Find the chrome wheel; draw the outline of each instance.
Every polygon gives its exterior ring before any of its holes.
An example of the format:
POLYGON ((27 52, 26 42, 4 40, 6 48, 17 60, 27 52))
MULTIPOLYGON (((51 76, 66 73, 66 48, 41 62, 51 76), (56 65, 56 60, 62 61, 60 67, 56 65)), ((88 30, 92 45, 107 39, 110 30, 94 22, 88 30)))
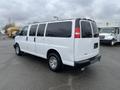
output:
POLYGON ((48 56, 48 63, 50 70, 55 71, 53 72, 58 72, 62 70, 63 65, 61 59, 59 55, 55 53, 49 53, 48 56))
POLYGON ((52 56, 49 58, 49 65, 52 69, 56 69, 58 64, 57 61, 56 57, 52 56))

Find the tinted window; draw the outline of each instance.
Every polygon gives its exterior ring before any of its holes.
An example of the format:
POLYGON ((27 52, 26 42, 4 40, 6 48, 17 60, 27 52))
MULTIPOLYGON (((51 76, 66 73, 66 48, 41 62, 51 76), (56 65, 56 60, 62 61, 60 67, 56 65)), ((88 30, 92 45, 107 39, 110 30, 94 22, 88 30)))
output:
POLYGON ((26 36, 27 35, 28 27, 29 26, 24 26, 26 27, 23 27, 20 33, 20 36, 26 36))
POLYGON ((72 26, 72 22, 68 21, 70 22, 61 22, 53 23, 49 23, 47 28, 46 35, 46 36, 55 37, 71 37, 72 26))
POLYGON ((37 36, 44 36, 44 34, 45 24, 40 24, 38 28, 38 31, 37 36))
POLYGON ((99 36, 98 29, 96 23, 92 22, 93 31, 94 35, 94 37, 98 37, 99 36))
POLYGON ((39 25, 32 25, 30 29, 29 36, 35 36, 37 27, 39 25))
POLYGON ((88 38, 92 37, 92 32, 90 23, 86 21, 82 21, 81 24, 82 36, 84 38, 88 38))

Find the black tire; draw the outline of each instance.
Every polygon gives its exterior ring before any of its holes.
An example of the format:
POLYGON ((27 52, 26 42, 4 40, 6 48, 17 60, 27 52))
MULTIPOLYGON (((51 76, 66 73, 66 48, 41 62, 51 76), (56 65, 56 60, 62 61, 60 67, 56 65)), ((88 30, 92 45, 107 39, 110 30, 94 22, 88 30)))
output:
POLYGON ((50 70, 55 71, 53 72, 58 72, 62 70, 63 65, 61 59, 59 55, 55 53, 50 53, 48 56, 48 63, 50 70), (52 66, 52 61, 54 65, 52 66), (55 64, 55 67, 52 67, 54 66, 55 64))
POLYGON ((16 55, 21 56, 23 53, 20 49, 19 45, 15 45, 15 49, 16 55))

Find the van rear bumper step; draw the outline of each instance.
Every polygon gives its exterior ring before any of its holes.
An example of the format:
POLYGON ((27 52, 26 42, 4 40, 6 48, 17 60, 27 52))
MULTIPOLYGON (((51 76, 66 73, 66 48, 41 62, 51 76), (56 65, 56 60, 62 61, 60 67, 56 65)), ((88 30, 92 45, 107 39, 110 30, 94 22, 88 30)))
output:
POLYGON ((74 62, 75 66, 76 67, 80 67, 81 68, 87 66, 96 62, 100 61, 101 57, 101 55, 95 55, 97 56, 84 60, 80 61, 76 61, 74 62))

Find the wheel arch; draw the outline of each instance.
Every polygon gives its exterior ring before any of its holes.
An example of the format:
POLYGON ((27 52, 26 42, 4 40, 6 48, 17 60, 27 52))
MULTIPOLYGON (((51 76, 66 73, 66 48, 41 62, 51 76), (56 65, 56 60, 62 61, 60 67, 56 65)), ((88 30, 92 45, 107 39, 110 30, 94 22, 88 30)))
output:
POLYGON ((20 50, 21 49, 19 44, 17 42, 14 44, 14 48, 17 46, 19 46, 20 50))
POLYGON ((16 42, 14 45, 14 49, 18 44, 18 46, 20 45, 16 42))
POLYGON ((56 50, 54 49, 49 49, 47 52, 46 58, 47 57, 48 59, 48 55, 51 53, 54 53, 58 55, 60 57, 61 61, 62 61, 60 53, 56 50))

